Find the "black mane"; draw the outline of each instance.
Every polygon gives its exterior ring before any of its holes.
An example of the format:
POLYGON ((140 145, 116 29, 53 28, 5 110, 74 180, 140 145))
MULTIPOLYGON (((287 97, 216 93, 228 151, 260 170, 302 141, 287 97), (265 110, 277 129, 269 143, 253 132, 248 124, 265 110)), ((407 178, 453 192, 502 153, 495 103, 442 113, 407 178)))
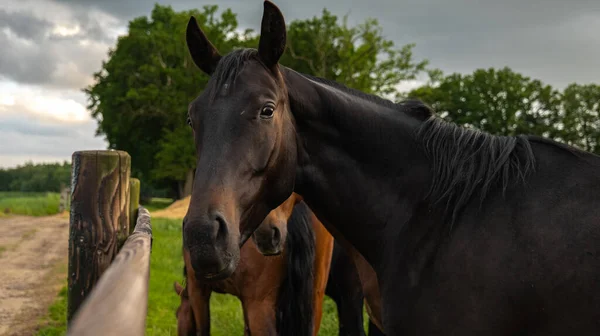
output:
POLYGON ((310 210, 304 202, 300 202, 294 208, 288 222, 288 231, 286 240, 285 253, 286 262, 284 279, 280 286, 277 300, 276 321, 276 327, 279 335, 312 335, 314 315, 313 306, 314 268, 315 254, 315 237, 310 218, 310 210))
POLYGON ((356 89, 351 88, 332 80, 314 76, 308 74, 300 73, 303 76, 311 80, 334 88, 351 95, 387 108, 403 112, 410 116, 423 120, 427 119, 433 115, 433 110, 421 101, 417 99, 408 99, 395 103, 390 100, 381 97, 373 94, 369 94, 356 89))
POLYGON ((332 87, 357 97, 397 111, 423 121, 416 134, 416 140, 423 145, 425 153, 431 162, 433 181, 426 197, 434 206, 443 205, 447 220, 452 225, 461 211, 467 204, 475 193, 479 193, 481 203, 492 188, 501 185, 503 193, 511 181, 524 182, 529 173, 535 171, 535 159, 528 136, 496 136, 478 130, 465 128, 436 117, 432 109, 419 99, 408 99, 396 103, 380 97, 347 87, 337 82, 305 74, 301 74, 306 78, 332 87))
POLYGON ((214 100, 221 88, 226 84, 227 84, 231 87, 235 79, 243 68, 246 62, 253 59, 258 61, 258 50, 251 48, 239 48, 241 49, 236 49, 221 57, 214 72, 211 76, 206 88, 208 91, 211 100, 214 100))
POLYGON ((433 181, 426 197, 434 206, 442 205, 451 226, 460 212, 467 204, 475 193, 479 193, 481 203, 492 188, 501 185, 503 193, 511 181, 524 182, 527 175, 535 170, 535 159, 528 136, 498 136, 452 124, 437 117, 429 106, 417 99, 408 99, 396 103, 380 97, 347 87, 337 82, 309 75, 301 74, 309 79, 332 87, 357 97, 406 114, 423 122, 416 134, 416 140, 423 145, 425 153, 431 162, 433 181))
POLYGON ((346 86, 335 81, 303 73, 298 73, 300 74, 308 79, 334 88, 357 97, 377 104, 391 109, 396 109, 396 104, 390 100, 380 97, 376 95, 366 93, 346 86))
POLYGON ((528 174, 535 170, 535 159, 531 145, 526 136, 496 136, 478 130, 465 128, 436 117, 431 117, 421 125, 416 135, 432 165, 432 173, 433 179, 427 198, 435 205, 444 205, 451 224, 455 221, 459 213, 467 204, 475 193, 479 193, 481 203, 493 187, 501 185, 503 194, 511 180, 518 182, 524 182, 528 174))

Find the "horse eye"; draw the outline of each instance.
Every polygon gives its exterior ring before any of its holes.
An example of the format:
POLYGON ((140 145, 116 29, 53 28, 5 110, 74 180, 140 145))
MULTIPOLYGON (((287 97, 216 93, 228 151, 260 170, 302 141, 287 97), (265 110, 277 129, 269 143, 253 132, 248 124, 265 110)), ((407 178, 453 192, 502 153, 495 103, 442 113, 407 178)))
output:
POLYGON ((186 121, 189 126, 192 126, 192 122, 190 117, 188 115, 187 121, 186 121))
POLYGON ((262 107, 262 109, 260 115, 261 118, 266 119, 273 117, 274 113, 275 110, 273 106, 269 105, 262 107))

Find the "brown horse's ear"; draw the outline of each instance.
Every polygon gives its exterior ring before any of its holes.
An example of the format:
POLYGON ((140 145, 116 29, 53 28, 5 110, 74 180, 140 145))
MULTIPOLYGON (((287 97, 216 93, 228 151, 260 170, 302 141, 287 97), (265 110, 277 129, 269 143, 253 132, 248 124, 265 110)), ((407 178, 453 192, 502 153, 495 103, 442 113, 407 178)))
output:
POLYGON ((294 192, 293 191, 294 199, 294 205, 295 205, 303 201, 303 197, 301 195, 294 192))
POLYGON ((183 291, 183 287, 176 281, 174 283, 174 289, 177 294, 177 295, 181 295, 182 291, 183 291))
POLYGON ((198 25, 194 16, 191 16, 186 29, 186 40, 189 51, 195 64, 204 72, 209 75, 213 73, 221 57, 218 51, 205 35, 198 25))
POLYGON ((258 53, 262 61, 267 67, 272 68, 276 66, 286 47, 286 27, 283 15, 277 6, 268 0, 264 0, 264 10, 261 27, 261 34, 259 44, 258 53))

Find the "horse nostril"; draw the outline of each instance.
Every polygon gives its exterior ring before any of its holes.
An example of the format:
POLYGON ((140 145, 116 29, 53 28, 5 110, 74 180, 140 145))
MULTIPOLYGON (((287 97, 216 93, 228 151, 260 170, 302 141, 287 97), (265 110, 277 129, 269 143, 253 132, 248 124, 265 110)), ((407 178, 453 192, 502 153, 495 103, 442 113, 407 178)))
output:
POLYGON ((278 246, 281 240, 281 235, 280 231, 277 227, 273 227, 272 230, 272 240, 273 246, 278 246))
POLYGON ((226 237, 228 233, 228 229, 227 224, 225 220, 221 215, 217 214, 215 219, 217 224, 217 233, 216 237, 217 241, 224 240, 226 237))

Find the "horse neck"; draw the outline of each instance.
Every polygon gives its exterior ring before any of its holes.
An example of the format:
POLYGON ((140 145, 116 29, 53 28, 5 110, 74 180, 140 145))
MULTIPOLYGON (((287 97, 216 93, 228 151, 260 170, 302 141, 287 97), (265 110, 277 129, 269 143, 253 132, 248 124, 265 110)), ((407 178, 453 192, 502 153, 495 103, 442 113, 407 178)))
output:
POLYGON ((336 239, 346 240, 373 264, 382 257, 376 252, 384 249, 369 246, 381 246, 385 236, 384 228, 390 224, 399 227, 410 219, 415 209, 427 190, 429 179, 428 161, 413 137, 421 122, 401 112, 337 88, 310 79, 287 68, 283 73, 286 79, 290 105, 296 128, 298 153, 298 167, 295 188, 336 239))

